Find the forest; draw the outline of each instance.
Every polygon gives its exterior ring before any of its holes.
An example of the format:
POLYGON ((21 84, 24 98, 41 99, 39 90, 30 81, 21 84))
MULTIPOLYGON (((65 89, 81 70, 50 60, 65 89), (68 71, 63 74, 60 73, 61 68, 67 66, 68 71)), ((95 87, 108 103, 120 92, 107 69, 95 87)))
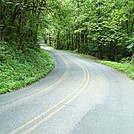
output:
POLYGON ((72 1, 74 0, 69 0, 65 2, 62 2, 63 6, 59 13, 60 14, 61 12, 62 16, 58 20, 54 21, 55 18, 51 17, 52 22, 55 22, 56 27, 50 26, 52 27, 48 29, 51 34, 52 38, 52 43, 55 48, 62 49, 69 49, 78 51, 79 53, 83 53, 87 54, 92 55, 101 59, 105 59, 115 61, 119 61, 122 59, 127 57, 128 60, 132 58, 134 53, 134 1, 132 0, 80 0, 72 1))
POLYGON ((6 49, 7 46, 16 50, 26 51, 27 48, 33 49, 37 49, 39 47, 38 44, 40 40, 44 40, 48 45, 52 46, 57 49, 61 49, 74 50, 83 53, 95 56, 101 59, 106 59, 114 61, 118 61, 123 58, 130 57, 127 59, 131 59, 134 55, 134 0, 71 0, 10 0, 2 0, 0 6, 0 16, 1 20, 0 25, 0 33, 1 49, 6 49))

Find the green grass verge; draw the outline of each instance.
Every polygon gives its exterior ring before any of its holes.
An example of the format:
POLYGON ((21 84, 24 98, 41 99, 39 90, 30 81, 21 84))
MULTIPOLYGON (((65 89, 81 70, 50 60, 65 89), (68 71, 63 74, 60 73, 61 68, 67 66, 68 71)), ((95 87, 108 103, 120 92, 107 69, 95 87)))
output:
POLYGON ((97 58, 89 55, 83 54, 79 54, 78 52, 72 51, 68 51, 76 54, 78 54, 83 57, 88 58, 92 60, 94 60, 99 63, 106 65, 115 69, 125 74, 129 77, 134 80, 134 66, 132 64, 128 63, 122 63, 114 62, 110 61, 100 60, 97 58))
POLYGON ((7 58, 3 59, 1 57, 0 64, 0 94, 1 94, 15 90, 26 86, 38 80, 43 77, 44 77, 52 70, 54 66, 54 62, 52 56, 47 52, 43 50, 35 51, 30 49, 24 54, 21 52, 14 53, 6 55, 4 56, 7 58))
POLYGON ((125 74, 129 77, 133 79, 134 79, 134 66, 132 64, 126 63, 121 63, 109 61, 104 61, 98 60, 98 62, 113 68, 125 74))

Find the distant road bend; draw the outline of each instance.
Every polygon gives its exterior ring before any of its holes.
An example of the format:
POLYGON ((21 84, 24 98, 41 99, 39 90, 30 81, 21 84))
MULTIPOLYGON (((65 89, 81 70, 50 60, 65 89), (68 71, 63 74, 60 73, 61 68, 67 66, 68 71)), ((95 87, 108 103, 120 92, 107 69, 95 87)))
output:
POLYGON ((47 48, 42 48, 48 50, 53 56, 55 60, 56 65, 54 70, 45 78, 41 79, 40 81, 20 90, 10 93, 4 95, 0 95, 0 134, 134 134, 134 81, 125 76, 125 75, 118 72, 113 69, 97 63, 93 61, 65 51, 51 50, 47 48))

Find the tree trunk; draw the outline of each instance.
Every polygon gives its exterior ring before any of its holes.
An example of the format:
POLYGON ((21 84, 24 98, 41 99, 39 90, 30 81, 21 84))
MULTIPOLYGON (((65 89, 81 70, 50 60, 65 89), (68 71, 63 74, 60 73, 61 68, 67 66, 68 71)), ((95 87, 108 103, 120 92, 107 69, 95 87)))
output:
POLYGON ((61 47, 60 44, 60 32, 58 30, 56 41, 56 49, 61 47))
POLYGON ((48 39, 47 43, 48 41, 48 46, 51 46, 51 36, 49 32, 48 34, 48 39))
POLYGON ((71 47, 72 45, 71 50, 74 50, 74 35, 72 34, 71 36, 72 40, 71 38, 71 45, 72 43, 71 47))
POLYGON ((132 55, 132 60, 131 61, 134 66, 134 52, 132 55))
POLYGON ((20 24, 19 35, 20 43, 19 50, 20 48, 23 52, 24 51, 25 47, 24 41, 25 37, 24 33, 25 35, 24 28, 25 19, 26 11, 26 0, 22 0, 22 8, 20 20, 20 24))
POLYGON ((80 52, 80 32, 78 32, 77 35, 77 51, 80 52))
POLYGON ((66 49, 69 50, 69 34, 68 32, 66 37, 67 39, 67 44, 66 49))
MULTIPOLYGON (((36 47, 37 43, 38 32, 38 28, 39 26, 38 21, 36 25, 36 30, 34 36, 34 47, 36 47)), ((39 20, 40 16, 40 11, 39 11, 37 16, 37 20, 39 20)))
POLYGON ((98 45, 98 58, 101 59, 102 59, 102 45, 98 45))

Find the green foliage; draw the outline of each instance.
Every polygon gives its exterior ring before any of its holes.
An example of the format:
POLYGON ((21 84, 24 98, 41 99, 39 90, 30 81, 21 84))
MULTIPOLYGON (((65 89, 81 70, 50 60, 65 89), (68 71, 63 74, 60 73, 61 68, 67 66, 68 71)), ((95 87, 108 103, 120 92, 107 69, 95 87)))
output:
POLYGON ((133 36, 130 37, 127 42, 128 46, 127 44, 127 50, 128 48, 129 52, 134 53, 134 34, 133 32, 133 36))
POLYGON ((134 66, 128 63, 120 63, 108 61, 98 61, 101 63, 113 68, 124 73, 131 78, 134 79, 134 66))
POLYGON ((81 53, 92 54, 90 55, 96 56, 101 59, 107 59, 115 61, 119 61, 120 60, 124 57, 131 57, 133 54, 133 48, 134 16, 134 3, 133 1, 129 1, 129 2, 125 0, 119 1, 121 0, 75 0, 77 1, 71 0, 67 0, 63 2, 62 2, 61 6, 56 6, 57 0, 55 3, 54 1, 55 7, 54 14, 58 15, 58 17, 56 17, 50 14, 49 17, 51 20, 50 26, 48 23, 48 27, 47 30, 50 31, 51 37, 51 43, 54 44, 54 47, 60 49, 67 49, 76 50, 81 53))
POLYGON ((37 49, 38 47, 37 38, 40 40, 44 39, 46 44, 47 43, 55 48, 62 49, 67 49, 76 50, 82 53, 90 54, 101 59, 107 58, 106 59, 117 61, 125 57, 131 57, 133 54, 133 44, 134 22, 134 1, 118 0, 63 0, 65 1, 57 0, 33 0, 26 1, 26 10, 23 15, 23 9, 22 6, 21 1, 15 0, 11 2, 10 0, 2 0, 1 5, 1 11, 0 15, 1 21, 0 20, 1 41, 8 43, 10 47, 16 45, 16 49, 20 49, 23 51, 28 48, 37 49))
POLYGON ((0 41, 9 43, 9 47, 12 47, 12 44, 17 46, 17 49, 22 49, 20 50, 25 51, 26 48, 30 48, 34 49, 38 47, 37 41, 38 35, 38 31, 45 18, 41 17, 43 16, 41 15, 46 16, 50 13, 48 13, 49 4, 48 1, 46 6, 46 1, 48 0, 28 0, 30 1, 24 0, 23 1, 17 0, 12 0, 14 1, 8 0, 2 0, 2 1, 0 4, 0 11, 1 9, 0 16, 0 38, 1 36, 0 41), (46 11, 45 12, 45 13, 42 12, 46 11), (26 2, 23 2, 24 1, 26 2), (26 5, 23 5, 24 4, 26 5))
POLYGON ((46 76, 53 68, 54 64, 54 62, 51 56, 48 52, 44 52, 43 50, 39 50, 37 53, 35 50, 28 49, 25 54, 20 51, 12 52, 12 58, 10 59, 5 59, 0 61, 0 93, 4 93, 12 91, 25 86, 32 83, 32 82, 36 81, 41 78, 46 76))

